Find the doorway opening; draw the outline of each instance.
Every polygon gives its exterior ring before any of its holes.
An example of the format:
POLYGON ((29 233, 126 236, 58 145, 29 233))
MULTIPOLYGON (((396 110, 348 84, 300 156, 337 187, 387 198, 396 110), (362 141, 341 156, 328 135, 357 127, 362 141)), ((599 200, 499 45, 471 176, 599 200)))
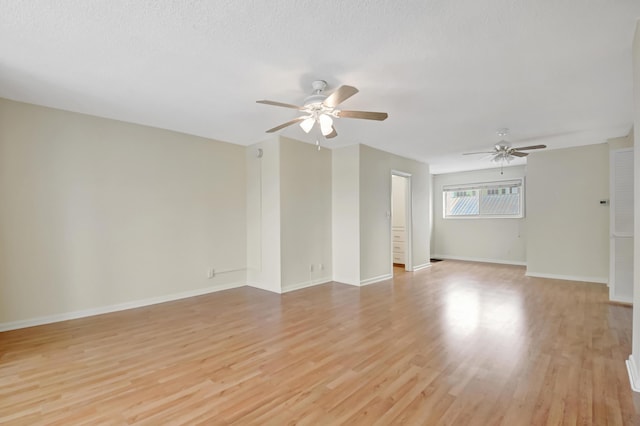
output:
POLYGON ((413 271, 412 262, 411 244, 412 230, 412 217, 411 174, 398 171, 391 171, 391 225, 390 229, 391 237, 391 268, 392 272, 399 268, 409 271, 413 271))

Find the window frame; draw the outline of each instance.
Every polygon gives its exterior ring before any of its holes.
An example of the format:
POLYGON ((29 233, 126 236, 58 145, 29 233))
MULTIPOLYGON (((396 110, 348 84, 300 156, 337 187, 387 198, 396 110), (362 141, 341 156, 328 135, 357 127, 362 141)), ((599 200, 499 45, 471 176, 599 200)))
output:
POLYGON ((525 217, 525 177, 507 179, 484 182, 478 182, 459 184, 442 185, 442 218, 446 220, 453 219, 521 219, 525 217), (472 215, 447 215, 447 193, 457 191, 466 191, 475 190, 480 191, 484 189, 497 189, 504 186, 510 183, 520 188, 519 195, 519 199, 520 213, 512 215, 506 215, 484 214, 480 213, 472 215))

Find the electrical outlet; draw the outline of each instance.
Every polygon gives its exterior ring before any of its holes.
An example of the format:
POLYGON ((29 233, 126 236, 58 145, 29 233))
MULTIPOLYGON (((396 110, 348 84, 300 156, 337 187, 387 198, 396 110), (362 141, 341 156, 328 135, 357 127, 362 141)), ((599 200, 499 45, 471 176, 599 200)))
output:
POLYGON ((210 279, 214 278, 215 276, 215 269, 211 268, 207 270, 207 278, 210 279))

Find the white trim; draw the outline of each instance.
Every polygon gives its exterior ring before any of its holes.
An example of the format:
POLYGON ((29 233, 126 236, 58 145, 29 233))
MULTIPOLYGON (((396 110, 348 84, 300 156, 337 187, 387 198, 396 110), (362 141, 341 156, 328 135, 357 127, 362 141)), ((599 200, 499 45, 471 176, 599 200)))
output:
POLYGON ((495 215, 479 215, 457 216, 448 216, 441 219, 445 220, 471 220, 494 219, 522 219, 526 216, 523 214, 518 216, 516 215, 503 216, 495 215))
POLYGON ((638 376, 638 370, 635 363, 633 355, 630 355, 626 363, 629 378, 631 389, 635 392, 640 392, 640 379, 638 376))
POLYGON ((155 297, 134 301, 70 312, 4 323, 0 323, 0 332, 30 327, 70 320, 120 311, 168 302, 202 295, 206 294, 245 286, 245 282, 241 283, 230 283, 162 296, 155 297))
POLYGON ((253 288, 270 292, 272 293, 281 294, 282 292, 280 288, 276 289, 269 288, 264 286, 260 283, 256 282, 247 282, 246 286, 253 288))
POLYGON ((412 272, 415 272, 419 270, 427 268, 432 266, 432 263, 428 262, 420 265, 414 266, 412 272))
POLYGON ((249 287, 259 289, 266 290, 265 288, 261 287, 259 283, 257 282, 251 282, 247 281, 246 285, 249 287))
POLYGON ((488 189, 508 187, 508 188, 515 187, 520 187, 524 186, 523 178, 514 178, 512 179, 504 179, 493 181, 459 184, 453 184, 443 185, 442 188, 443 191, 458 191, 469 190, 488 189))
POLYGON ((360 281, 360 286, 363 286, 391 279, 393 278, 393 274, 386 274, 363 280, 360 281))
POLYGON ((340 283, 354 286, 358 286, 360 285, 358 280, 356 279, 357 280, 344 279, 338 276, 333 276, 332 281, 340 283))
POLYGON ((432 254, 431 257, 437 259, 442 259, 455 260, 476 262, 489 263, 501 264, 523 266, 527 266, 526 262, 522 261, 515 261, 500 259, 477 258, 473 257, 453 256, 436 254, 432 254))
POLYGON ((608 283, 608 277, 593 277, 577 276, 567 275, 551 274, 531 272, 527 271, 524 276, 533 277, 566 280, 571 281, 586 282, 604 284, 608 283))
POLYGON ((611 297, 611 294, 609 298, 609 300, 612 302, 625 303, 632 305, 633 305, 633 298, 619 297, 611 297))
POLYGON ((329 283, 333 280, 329 277, 323 277, 325 278, 314 279, 316 280, 307 281, 288 286, 282 289, 281 293, 286 293, 323 284, 329 283))
POLYGON ((346 285, 359 287, 360 285, 359 283, 350 281, 348 280, 341 280, 337 278, 334 278, 332 281, 337 283, 346 285))
POLYGON ((392 169, 391 172, 394 176, 395 175, 402 177, 406 177, 408 178, 412 176, 412 174, 410 173, 401 171, 396 169, 392 169))

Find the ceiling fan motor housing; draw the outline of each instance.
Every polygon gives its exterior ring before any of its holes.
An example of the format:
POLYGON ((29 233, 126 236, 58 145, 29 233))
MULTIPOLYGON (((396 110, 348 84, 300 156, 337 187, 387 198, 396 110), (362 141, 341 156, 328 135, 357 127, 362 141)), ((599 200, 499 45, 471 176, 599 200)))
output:
POLYGON ((327 97, 326 95, 322 94, 313 94, 305 99, 304 103, 304 107, 308 107, 316 105, 322 104, 327 97))
POLYGON ((327 86, 327 82, 323 80, 316 80, 312 82, 312 87, 314 91, 314 92, 319 93, 325 90, 327 86))
POLYGON ((328 95, 324 95, 323 93, 327 86, 326 81, 322 80, 317 80, 312 82, 313 94, 308 97, 304 100, 304 107, 317 106, 318 107, 324 102, 328 95))

